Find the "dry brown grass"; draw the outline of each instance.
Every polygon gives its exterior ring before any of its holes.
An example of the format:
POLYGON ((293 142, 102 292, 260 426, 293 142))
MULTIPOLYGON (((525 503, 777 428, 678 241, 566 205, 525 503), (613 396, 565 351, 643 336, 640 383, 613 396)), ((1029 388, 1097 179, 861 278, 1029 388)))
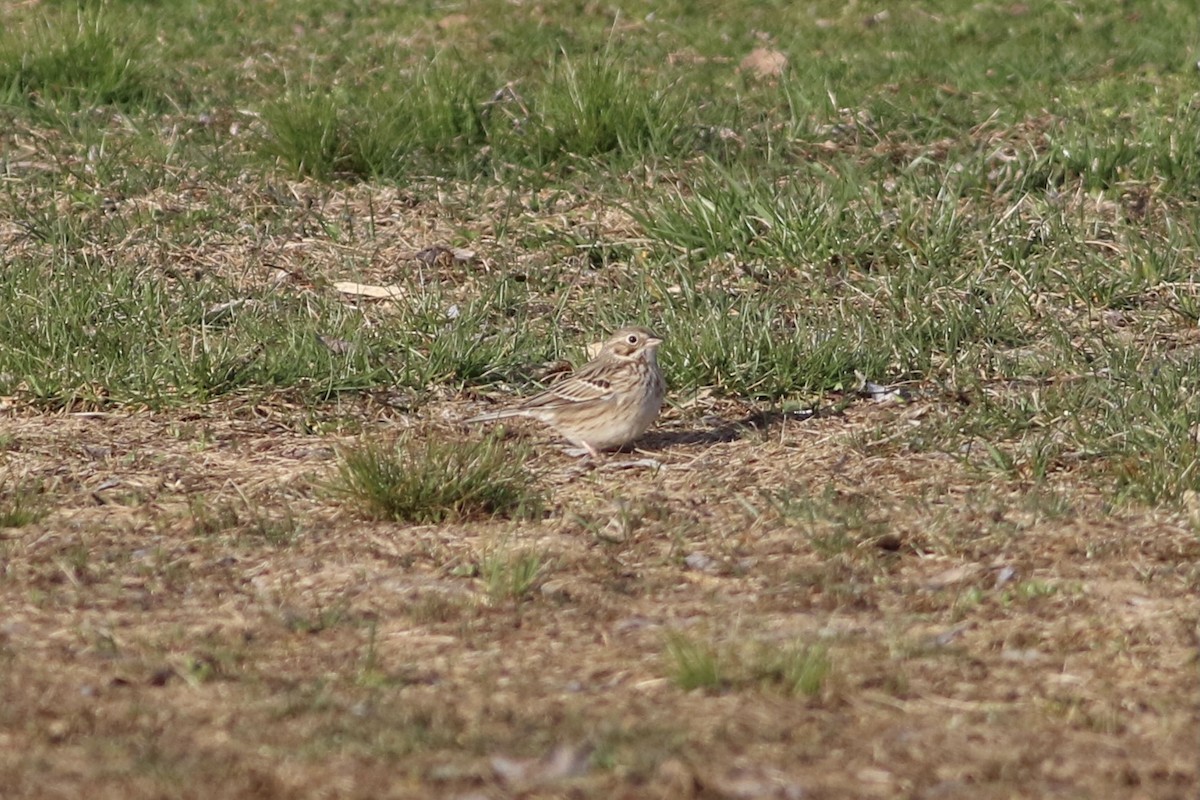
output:
MULTIPOLYGON (((552 495, 553 511, 541 522, 418 527, 361 522, 318 490, 334 466, 332 446, 351 437, 291 432, 286 409, 218 407, 180 414, 7 414, 5 468, 42 481, 53 512, 35 524, 1 533, 0 782, 11 796, 574 796, 1189 797, 1197 784, 1196 535, 1188 519, 1154 511, 1112 513, 1102 496, 1063 473, 1045 487, 988 480, 945 455, 877 455, 862 443, 871 430, 903 424, 913 410, 863 403, 842 414, 774 421, 760 430, 721 426, 753 409, 716 403, 671 416, 645 444, 662 471, 582 470, 545 440, 530 466, 552 495), (767 685, 685 693, 671 685, 664 643, 676 631, 726 648, 804 641, 828 648, 832 672, 817 698, 790 697, 767 685), (535 552, 544 565, 531 596, 517 600, 489 595, 478 565, 494 552, 535 552), (802 518, 764 500, 764 491, 808 499, 802 518), (197 520, 195 499, 226 513, 224 526, 197 520), (281 537, 263 536, 262 520, 294 519, 281 537)), ((401 420, 363 405, 368 429, 386 436, 401 420)), ((468 410, 454 403, 422 412, 426 420, 454 420, 468 410)), ((425 435, 471 436, 456 425, 434 422, 425 435)))

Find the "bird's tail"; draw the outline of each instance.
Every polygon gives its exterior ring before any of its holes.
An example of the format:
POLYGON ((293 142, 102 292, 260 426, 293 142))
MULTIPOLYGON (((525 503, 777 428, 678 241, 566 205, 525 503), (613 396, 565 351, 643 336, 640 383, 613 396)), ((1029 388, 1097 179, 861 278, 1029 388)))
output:
POLYGON ((499 411, 490 412, 475 416, 464 420, 464 424, 472 424, 498 420, 521 416, 525 413, 523 411, 512 409, 507 409, 499 411))

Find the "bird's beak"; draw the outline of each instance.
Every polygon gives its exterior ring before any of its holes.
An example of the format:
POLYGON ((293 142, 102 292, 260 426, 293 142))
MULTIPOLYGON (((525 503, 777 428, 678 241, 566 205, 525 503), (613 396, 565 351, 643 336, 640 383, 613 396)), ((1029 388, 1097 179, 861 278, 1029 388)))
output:
POLYGON ((645 344, 648 347, 654 347, 660 345, 663 341, 663 339, 653 336, 649 336, 645 344))

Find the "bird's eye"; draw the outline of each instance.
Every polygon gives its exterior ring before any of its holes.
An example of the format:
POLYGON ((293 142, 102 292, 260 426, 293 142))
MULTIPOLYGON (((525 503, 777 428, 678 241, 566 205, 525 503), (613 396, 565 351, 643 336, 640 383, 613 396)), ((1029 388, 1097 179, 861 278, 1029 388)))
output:
POLYGON ((630 334, 627 338, 627 342, 632 345, 636 345, 639 340, 637 334, 630 334))

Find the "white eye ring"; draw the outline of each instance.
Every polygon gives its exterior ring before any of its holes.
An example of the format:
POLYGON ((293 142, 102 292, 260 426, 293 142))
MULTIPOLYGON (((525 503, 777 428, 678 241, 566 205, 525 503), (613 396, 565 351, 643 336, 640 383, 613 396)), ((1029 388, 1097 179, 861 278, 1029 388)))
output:
POLYGON ((630 334, 627 338, 628 343, 632 345, 637 344, 638 340, 638 336, 635 334, 630 334))

